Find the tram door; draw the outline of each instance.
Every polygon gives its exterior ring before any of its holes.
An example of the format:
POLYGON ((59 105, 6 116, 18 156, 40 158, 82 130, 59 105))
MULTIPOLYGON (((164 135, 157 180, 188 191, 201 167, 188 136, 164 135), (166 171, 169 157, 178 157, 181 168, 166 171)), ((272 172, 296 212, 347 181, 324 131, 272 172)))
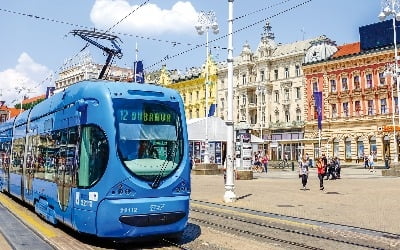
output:
POLYGON ((78 147, 77 145, 79 140, 78 135, 78 127, 72 127, 59 131, 57 137, 57 141, 61 143, 55 156, 56 158, 57 180, 59 202, 60 206, 63 211, 67 210, 70 200, 71 190, 74 185, 75 187, 75 181, 76 169, 78 153, 78 147))
POLYGON ((60 207, 63 212, 67 210, 70 197, 71 187, 71 159, 69 151, 69 136, 68 129, 65 129, 57 132, 57 141, 60 142, 55 158, 57 173, 57 178, 58 196, 60 207))
POLYGON ((34 143, 34 142, 37 138, 37 136, 33 136, 29 135, 27 138, 28 142, 29 143, 26 143, 25 153, 26 151, 24 163, 24 187, 25 191, 24 196, 28 199, 32 197, 33 193, 32 183, 33 181, 35 168, 34 170, 35 147, 33 147, 34 143))

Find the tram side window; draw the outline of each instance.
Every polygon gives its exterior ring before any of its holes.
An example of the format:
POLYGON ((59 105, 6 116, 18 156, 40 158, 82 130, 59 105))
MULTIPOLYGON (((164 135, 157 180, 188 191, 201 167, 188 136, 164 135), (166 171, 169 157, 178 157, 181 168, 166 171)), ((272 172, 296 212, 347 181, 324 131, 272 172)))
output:
POLYGON ((6 170, 9 168, 10 162, 10 144, 12 144, 8 141, 4 142, 1 142, 0 145, 0 168, 2 168, 6 170))
POLYGON ((38 160, 40 152, 39 151, 38 145, 38 141, 40 141, 40 136, 36 135, 32 136, 31 135, 28 139, 28 147, 27 158, 27 162, 26 166, 28 170, 28 173, 36 173, 38 170, 39 164, 38 160))
POLYGON ((15 139, 13 143, 13 161, 12 166, 10 172, 15 173, 22 173, 22 169, 24 158, 25 139, 23 138, 18 138, 20 139, 15 139))
POLYGON ((45 178, 45 166, 46 160, 47 144, 47 136, 45 135, 39 135, 38 137, 37 135, 33 141, 33 145, 32 148, 35 153, 36 156, 34 160, 35 176, 41 178, 45 178))
POLYGON ((78 174, 78 187, 88 187, 96 183, 100 178, 103 174, 106 168, 108 160, 109 151, 108 142, 106 137, 102 130, 97 127, 91 126, 87 126, 82 128, 81 139, 80 158, 78 174))
POLYGON ((55 153, 56 141, 51 134, 44 134, 46 135, 42 135, 41 141, 44 143, 43 147, 43 151, 42 155, 43 159, 43 164, 45 175, 44 174, 45 179, 52 180, 55 178, 55 172, 56 168, 55 163, 55 153))

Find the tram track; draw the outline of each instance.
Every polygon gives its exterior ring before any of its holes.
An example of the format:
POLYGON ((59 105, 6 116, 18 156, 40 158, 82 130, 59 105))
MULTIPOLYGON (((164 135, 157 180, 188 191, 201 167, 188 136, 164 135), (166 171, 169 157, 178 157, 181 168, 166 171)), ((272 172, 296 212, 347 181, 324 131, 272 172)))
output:
POLYGON ((312 220, 287 216, 280 214, 273 214, 255 210, 239 208, 220 204, 207 202, 196 200, 192 200, 192 204, 190 220, 204 226, 211 227, 224 232, 238 235, 260 241, 281 245, 285 248, 304 249, 397 249, 400 247, 400 235, 381 231, 321 221, 312 220))

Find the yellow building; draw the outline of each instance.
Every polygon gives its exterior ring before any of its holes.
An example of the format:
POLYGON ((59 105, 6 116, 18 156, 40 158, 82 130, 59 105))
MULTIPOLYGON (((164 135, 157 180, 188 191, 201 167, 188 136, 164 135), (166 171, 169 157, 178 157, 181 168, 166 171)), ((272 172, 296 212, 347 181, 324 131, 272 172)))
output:
POLYGON ((186 73, 181 73, 176 70, 168 71, 164 64, 157 77, 156 83, 157 83, 163 86, 177 90, 181 95, 184 101, 185 107, 185 111, 187 119, 201 118, 206 117, 206 111, 209 111, 212 106, 216 104, 216 93, 217 89, 216 85, 217 81, 217 66, 210 55, 205 65, 201 68, 190 68, 186 73), (206 93, 208 91, 208 97, 207 99, 208 107, 206 110, 206 93), (206 91, 206 78, 208 81, 208 90, 206 91))

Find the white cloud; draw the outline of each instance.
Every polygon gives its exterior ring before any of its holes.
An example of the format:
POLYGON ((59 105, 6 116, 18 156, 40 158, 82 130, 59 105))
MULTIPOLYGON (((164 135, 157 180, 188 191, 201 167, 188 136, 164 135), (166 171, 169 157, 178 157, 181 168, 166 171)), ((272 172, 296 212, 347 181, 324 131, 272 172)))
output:
POLYGON ((139 5, 130 5, 128 1, 124 0, 97 0, 92 8, 90 16, 92 21, 98 29, 108 29, 117 23, 131 12, 136 9, 131 15, 116 26, 114 31, 126 32, 131 34, 156 35, 166 33, 183 34, 181 33, 191 34, 195 33, 194 26, 198 18, 198 14, 190 2, 179 1, 174 4, 171 9, 162 9, 154 4, 147 4, 139 8, 139 5))
POLYGON ((24 95, 31 97, 41 95, 45 93, 48 81, 44 82, 44 81, 52 72, 46 67, 35 62, 27 53, 24 52, 19 56, 17 65, 13 68, 0 71, 0 86, 1 92, 0 101, 6 101, 6 105, 11 107, 18 103, 24 95), (19 91, 22 87, 25 90, 19 91))

